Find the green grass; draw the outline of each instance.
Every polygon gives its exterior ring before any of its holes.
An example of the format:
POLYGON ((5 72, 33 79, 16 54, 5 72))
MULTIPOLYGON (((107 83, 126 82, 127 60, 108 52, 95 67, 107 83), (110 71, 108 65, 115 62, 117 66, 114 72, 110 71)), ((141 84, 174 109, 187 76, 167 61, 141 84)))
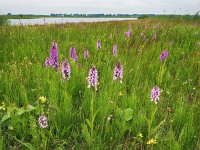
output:
POLYGON ((0 26, 4 25, 8 25, 9 22, 8 21, 7 17, 5 17, 1 16, 0 19, 0 26))
POLYGON ((20 14, 22 15, 0 15, 0 20, 1 18, 14 19, 34 19, 46 17, 50 17, 46 15, 24 15, 20 14))
POLYGON ((162 20, 164 19, 165 20, 174 21, 178 22, 176 21, 182 21, 180 22, 184 21, 188 21, 186 22, 190 21, 194 22, 195 21, 200 21, 200 15, 198 11, 195 15, 161 15, 151 16, 145 15, 137 17, 140 19, 145 19, 150 18, 162 20))
POLYGON ((199 78, 200 48, 197 43, 200 42, 200 30, 198 22, 177 21, 170 21, 162 19, 141 19, 143 20, 114 22, 66 24, 59 25, 17 26, 0 26, 0 106, 5 102, 5 110, 0 107, 1 124, 0 141, 0 149, 120 149, 188 150, 200 148, 200 123, 199 78), (45 57, 49 57, 49 53, 53 39, 57 41, 58 47, 60 65, 65 57, 69 60, 71 67, 71 77, 69 81, 62 81, 61 69, 57 72, 51 68, 44 68, 45 57), (99 79, 98 91, 94 91, 88 88, 87 78, 91 65, 95 65, 98 71, 99 79), (123 84, 112 80, 114 66, 119 59, 122 63, 124 72, 123 84), (162 89, 160 100, 157 105, 150 100, 150 95, 151 89, 156 85, 162 89), (43 111, 47 115, 49 127, 45 129, 41 129, 38 124, 38 118, 43 111), (76 63, 69 59, 69 50, 71 46, 76 47, 78 55, 79 69, 76 63), (160 53, 167 48, 170 54, 164 62, 160 62, 160 53), (133 34, 130 39, 126 39, 123 34, 127 30, 130 23, 133 34), (112 56, 112 47, 115 43, 118 47, 118 54, 117 58, 112 56), (86 46, 89 51, 89 59, 84 61, 83 52, 86 46), (96 43, 99 38, 102 42, 102 49, 97 52, 96 43), (39 96, 44 96, 48 99, 43 105, 39 101, 39 96), (157 140, 156 144, 148 145, 147 142, 152 139, 157 140), (145 39, 140 36, 142 31, 145 31, 145 39), (153 39, 153 33, 157 33, 157 40, 153 39), (108 121, 109 115, 112 115, 112 121, 108 121), (171 108, 171 112, 165 111, 169 107, 171 108), (143 137, 139 136, 141 132, 143 137))

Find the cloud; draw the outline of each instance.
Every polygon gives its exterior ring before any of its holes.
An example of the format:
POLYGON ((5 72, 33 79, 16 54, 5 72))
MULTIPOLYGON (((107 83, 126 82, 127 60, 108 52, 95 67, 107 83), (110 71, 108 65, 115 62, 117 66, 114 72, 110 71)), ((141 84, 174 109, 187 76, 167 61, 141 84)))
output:
POLYGON ((57 1, 49 0, 15 0, 13 3, 13 0, 0 0, 1 6, 0 12, 1 14, 5 14, 9 12, 14 13, 23 13, 30 14, 28 13, 39 14, 62 13, 163 13, 165 9, 167 14, 168 13, 175 13, 173 12, 184 14, 188 12, 193 14, 200 10, 200 4, 199 0, 143 0, 97 0, 55 0, 57 1))

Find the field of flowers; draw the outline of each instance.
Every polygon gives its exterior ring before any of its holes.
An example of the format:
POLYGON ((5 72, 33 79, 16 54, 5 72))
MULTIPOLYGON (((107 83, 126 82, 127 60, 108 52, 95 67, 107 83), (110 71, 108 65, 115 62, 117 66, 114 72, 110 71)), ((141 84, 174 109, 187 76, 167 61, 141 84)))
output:
POLYGON ((143 19, 145 20, 113 22, 89 23, 50 25, 18 26, 0 26, 0 123, 0 149, 99 149, 131 149, 144 150, 148 149, 163 150, 189 150, 200 149, 200 55, 200 26, 198 22, 160 20, 156 19, 143 19))

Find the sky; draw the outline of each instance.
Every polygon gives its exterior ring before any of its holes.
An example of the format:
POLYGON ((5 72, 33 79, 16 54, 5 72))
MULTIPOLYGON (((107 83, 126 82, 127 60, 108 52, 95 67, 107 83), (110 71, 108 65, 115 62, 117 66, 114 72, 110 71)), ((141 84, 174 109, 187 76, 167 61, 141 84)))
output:
POLYGON ((0 10, 0 14, 5 14, 9 13, 16 14, 42 14, 47 15, 51 13, 64 13, 68 14, 75 13, 81 13, 85 14, 92 13, 99 13, 112 14, 123 13, 121 14, 127 13, 132 14, 136 13, 143 14, 151 14, 149 13, 158 14, 194 14, 198 11, 200 11, 200 0, 0 0, 1 7, 0 10))

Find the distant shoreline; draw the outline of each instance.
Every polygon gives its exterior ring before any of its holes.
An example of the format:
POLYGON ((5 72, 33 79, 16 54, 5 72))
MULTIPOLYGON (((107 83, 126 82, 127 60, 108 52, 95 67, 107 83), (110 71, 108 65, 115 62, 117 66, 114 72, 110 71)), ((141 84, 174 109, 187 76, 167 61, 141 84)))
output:
POLYGON ((47 18, 138 18, 138 16, 132 16, 134 17, 126 16, 62 16, 64 17, 60 16, 22 16, 24 17, 16 16, 10 16, 0 15, 0 17, 4 17, 8 19, 32 19, 47 18))

